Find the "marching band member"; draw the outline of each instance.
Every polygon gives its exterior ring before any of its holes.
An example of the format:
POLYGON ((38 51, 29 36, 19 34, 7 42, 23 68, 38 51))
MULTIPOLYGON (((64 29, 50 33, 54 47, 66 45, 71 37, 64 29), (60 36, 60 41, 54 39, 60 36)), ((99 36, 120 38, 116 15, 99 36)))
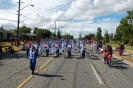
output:
POLYGON ((30 68, 32 72, 32 75, 34 75, 34 71, 36 66, 36 56, 37 58, 36 50, 34 46, 32 46, 29 54, 30 64, 30 68))

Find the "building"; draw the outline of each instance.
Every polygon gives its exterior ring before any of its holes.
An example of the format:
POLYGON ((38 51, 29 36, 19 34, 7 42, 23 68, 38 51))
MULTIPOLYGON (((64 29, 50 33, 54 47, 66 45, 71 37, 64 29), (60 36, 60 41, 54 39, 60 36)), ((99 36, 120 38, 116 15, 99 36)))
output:
POLYGON ((33 40, 37 39, 37 35, 32 33, 26 33, 27 40, 28 39, 33 40))
POLYGON ((0 41, 7 41, 11 39, 12 39, 13 32, 6 30, 1 26, 0 31, 0 41))

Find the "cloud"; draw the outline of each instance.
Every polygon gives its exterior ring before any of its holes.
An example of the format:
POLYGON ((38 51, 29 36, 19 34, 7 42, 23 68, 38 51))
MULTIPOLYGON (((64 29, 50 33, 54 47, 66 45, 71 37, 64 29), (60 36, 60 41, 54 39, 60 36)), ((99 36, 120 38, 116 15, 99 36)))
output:
MULTIPOLYGON (((126 13, 127 11, 132 9, 133 7, 132 2, 133 4, 133 0, 88 0, 43 0, 20 0, 24 3, 21 3, 21 8, 22 8, 28 5, 34 5, 34 7, 31 7, 29 6, 22 10, 21 9, 20 23, 21 21, 20 26, 26 25, 24 26, 29 26, 32 28, 37 27, 42 28, 46 28, 52 30, 54 30, 55 26, 54 22, 56 21, 57 25, 57 29, 62 29, 64 33, 67 32, 74 35, 74 36, 78 37, 81 32, 83 36, 84 35, 88 33, 94 33, 96 32, 98 27, 101 27, 104 33, 106 31, 111 32, 115 32, 116 27, 119 25, 119 20, 115 17, 106 17, 102 19, 98 19, 96 23, 94 20, 94 18, 102 16, 107 16, 108 14, 119 13, 126 13)), ((6 3, 2 4, 9 9, 2 9, 4 8, 0 7, 0 18, 3 18, 16 21, 18 20, 17 17, 18 4, 18 0, 0 0, 0 2, 4 1, 4 2, 8 2, 8 6, 6 3)), ((13 27, 12 28, 12 29, 17 28, 17 22, 13 22, 2 20, 0 20, 0 26, 3 25, 4 25, 5 28, 9 29, 8 25, 13 27)), ((1 7, 1 3, 0 5, 1 7)))
POLYGON ((105 18, 101 20, 97 20, 97 22, 110 22, 118 20, 114 18, 115 19, 109 18, 105 18))

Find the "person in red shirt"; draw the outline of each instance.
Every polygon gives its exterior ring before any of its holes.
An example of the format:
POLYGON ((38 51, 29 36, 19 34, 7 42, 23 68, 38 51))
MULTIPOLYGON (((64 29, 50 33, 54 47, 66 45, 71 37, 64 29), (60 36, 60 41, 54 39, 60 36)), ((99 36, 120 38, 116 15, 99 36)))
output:
POLYGON ((107 55, 108 61, 108 65, 111 66, 112 54, 112 52, 108 52, 108 57, 107 55))
POLYGON ((20 40, 18 38, 18 45, 20 45, 20 40))
POLYGON ((10 42, 13 47, 13 41, 11 39, 11 42, 10 42))
POLYGON ((102 55, 103 55, 104 62, 106 65, 107 61, 107 50, 103 51, 102 55))

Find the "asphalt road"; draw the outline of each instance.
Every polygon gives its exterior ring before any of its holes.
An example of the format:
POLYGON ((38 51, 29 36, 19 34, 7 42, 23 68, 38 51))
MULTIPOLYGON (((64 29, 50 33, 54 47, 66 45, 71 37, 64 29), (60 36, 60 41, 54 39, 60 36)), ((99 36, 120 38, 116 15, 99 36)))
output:
POLYGON ((29 68, 29 61, 30 60, 25 57, 25 52, 21 51, 15 54, 16 55, 1 56, 0 65, 0 88, 133 88, 133 68, 121 60, 117 59, 118 58, 113 57, 112 63, 112 67, 111 68, 105 64, 104 65, 103 60, 101 54, 90 53, 90 49, 89 44, 87 48, 87 53, 85 57, 86 58, 82 58, 79 52, 79 51, 78 47, 77 49, 70 58, 67 57, 67 53, 65 52, 59 57, 52 55, 45 57, 45 55, 42 55, 37 58, 36 74, 31 76, 31 72, 29 68))

